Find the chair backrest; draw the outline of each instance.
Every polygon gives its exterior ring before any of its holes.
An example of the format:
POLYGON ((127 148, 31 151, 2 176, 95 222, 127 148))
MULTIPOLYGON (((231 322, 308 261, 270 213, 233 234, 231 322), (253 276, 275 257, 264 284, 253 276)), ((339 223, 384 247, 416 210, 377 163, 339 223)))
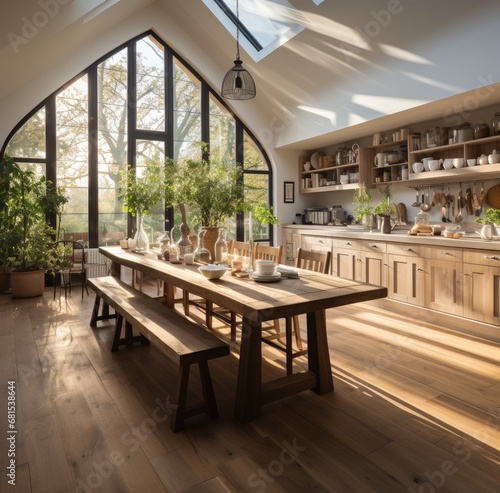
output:
POLYGON ((80 242, 72 240, 61 240, 58 242, 64 245, 66 259, 70 261, 75 265, 77 264, 82 266, 82 269, 86 263, 85 246, 80 242))
POLYGON ((254 249, 254 260, 260 259, 267 260, 271 260, 281 264, 282 255, 282 251, 283 247, 281 245, 275 247, 261 244, 257 243, 254 249))
POLYGON ((331 251, 326 252, 308 251, 298 247, 295 264, 296 267, 322 273, 329 273, 331 257, 331 251))
POLYGON ((250 244, 249 242, 245 242, 233 240, 231 240, 229 245, 228 252, 229 254, 242 256, 243 257, 250 257, 250 244))

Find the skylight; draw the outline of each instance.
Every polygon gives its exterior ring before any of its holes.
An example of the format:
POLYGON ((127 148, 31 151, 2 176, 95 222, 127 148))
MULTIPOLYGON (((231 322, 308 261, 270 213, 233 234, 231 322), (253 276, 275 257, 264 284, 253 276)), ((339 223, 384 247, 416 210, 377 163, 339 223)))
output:
MULTIPOLYGON (((240 40, 240 44, 255 62, 260 60, 279 47, 304 29, 303 25, 306 20, 287 0, 239 0, 240 40)), ((236 8, 236 0, 202 0, 205 4, 232 35, 236 38, 236 25, 237 21, 236 8)), ((317 4, 323 0, 312 0, 317 4)))

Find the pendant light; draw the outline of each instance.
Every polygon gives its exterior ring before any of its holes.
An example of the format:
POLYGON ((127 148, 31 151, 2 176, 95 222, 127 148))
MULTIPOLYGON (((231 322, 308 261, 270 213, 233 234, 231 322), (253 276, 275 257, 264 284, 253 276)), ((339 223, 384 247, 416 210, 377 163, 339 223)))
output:
POLYGON ((242 67, 242 61, 240 60, 239 47, 239 7, 238 0, 236 0, 236 14, 237 20, 236 27, 237 31, 236 44, 237 45, 236 60, 234 60, 234 67, 229 70, 223 79, 221 93, 223 98, 235 100, 245 100, 254 98, 256 94, 256 89, 254 81, 251 75, 246 69, 242 67))

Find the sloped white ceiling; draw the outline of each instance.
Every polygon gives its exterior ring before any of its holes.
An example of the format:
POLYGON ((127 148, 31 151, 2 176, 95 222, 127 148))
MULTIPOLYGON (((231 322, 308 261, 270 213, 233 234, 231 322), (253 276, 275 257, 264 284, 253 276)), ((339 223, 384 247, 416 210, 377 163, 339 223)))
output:
MULTIPOLYGON (((371 133, 375 125, 396 126, 420 119, 438 118, 463 105, 488 106, 500 102, 500 91, 495 85, 500 79, 496 40, 500 3, 494 0, 467 1, 403 0, 326 0, 318 6, 311 0, 289 0, 297 8, 297 20, 305 24, 304 31, 258 63, 254 63, 246 53, 242 52, 243 63, 256 80, 258 94, 254 100, 233 103, 233 108, 269 149, 313 149, 371 133)), ((0 18, 0 59, 3 69, 0 74, 0 143, 16 122, 37 103, 100 56, 135 35, 152 28, 217 88, 235 56, 235 41, 200 0, 18 0, 3 3, 0 18), (11 33, 22 35, 25 23, 40 24, 33 36, 14 48, 11 33)))

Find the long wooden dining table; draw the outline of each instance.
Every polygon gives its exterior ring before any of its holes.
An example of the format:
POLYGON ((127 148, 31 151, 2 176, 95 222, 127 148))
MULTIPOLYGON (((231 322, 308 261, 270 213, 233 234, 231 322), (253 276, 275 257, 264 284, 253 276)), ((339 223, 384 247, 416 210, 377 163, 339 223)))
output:
POLYGON ((240 315, 242 319, 242 333, 239 357, 239 364, 235 400, 235 418, 242 422, 248 422, 260 417, 262 405, 309 389, 321 394, 333 392, 334 388, 327 336, 326 309, 386 297, 388 292, 386 288, 315 272, 298 269, 299 278, 282 278, 279 282, 267 283, 257 282, 249 278, 240 278, 226 273, 218 280, 208 280, 199 272, 197 265, 174 264, 157 258, 153 255, 142 255, 116 247, 100 247, 99 251, 112 261, 113 275, 120 276, 120 266, 124 266, 164 282, 166 304, 172 308, 175 303, 175 287, 184 290, 240 315), (262 356, 261 340, 262 322, 305 314, 307 322, 308 370, 263 383, 261 378, 262 356))

